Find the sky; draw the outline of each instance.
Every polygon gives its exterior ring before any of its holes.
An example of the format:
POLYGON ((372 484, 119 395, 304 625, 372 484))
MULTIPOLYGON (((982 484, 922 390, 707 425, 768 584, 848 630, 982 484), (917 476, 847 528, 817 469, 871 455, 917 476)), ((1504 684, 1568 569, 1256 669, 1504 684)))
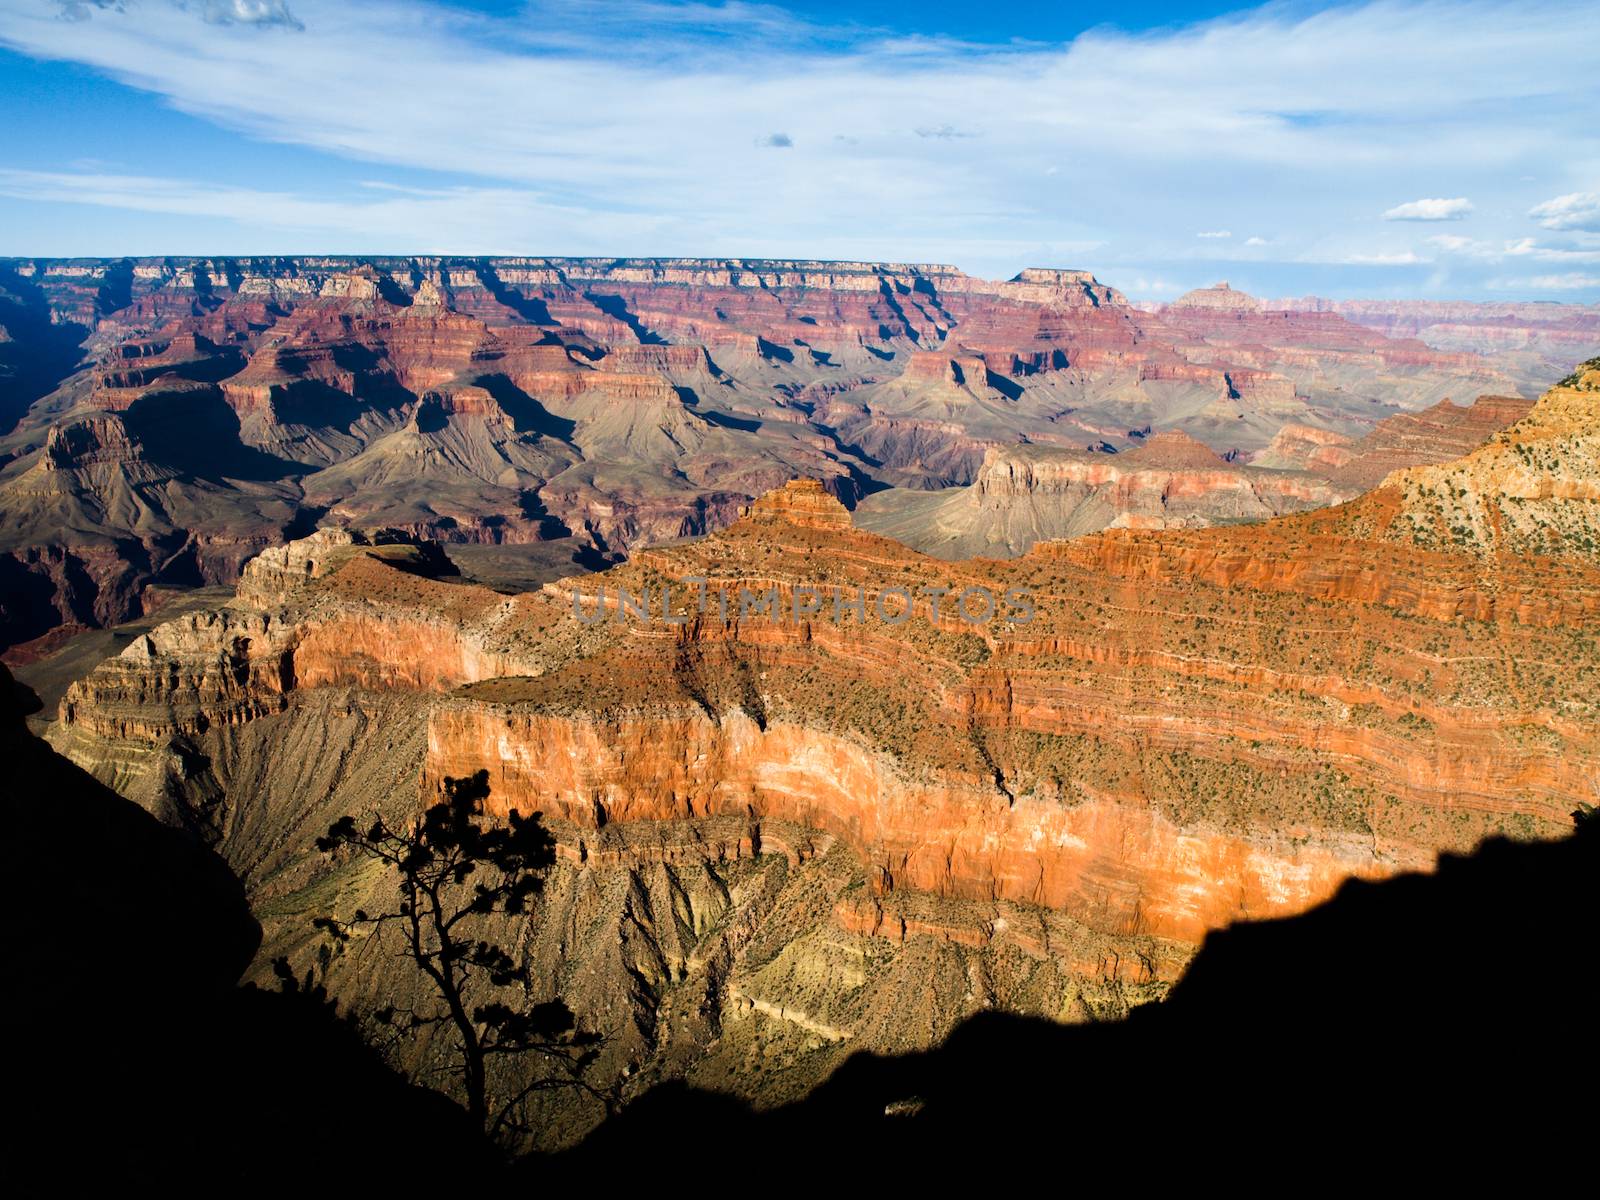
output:
POLYGON ((1028 266, 1084 267, 1135 298, 1159 300, 1220 279, 1260 295, 1600 301, 1600 3, 1505 4, 1476 0, 1152 5, 794 0, 786 4, 611 0, 0 0, 0 256, 391 253, 793 257, 948 263, 996 279, 1028 266))

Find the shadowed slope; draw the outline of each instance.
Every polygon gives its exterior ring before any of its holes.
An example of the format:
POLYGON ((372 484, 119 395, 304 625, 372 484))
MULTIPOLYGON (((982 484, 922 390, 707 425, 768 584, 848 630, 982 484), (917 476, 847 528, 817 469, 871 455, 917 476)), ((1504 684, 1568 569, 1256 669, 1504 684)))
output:
POLYGON ((427 1179, 472 1167, 482 1153, 458 1109, 434 1094, 411 1088, 388 1070, 315 993, 281 994, 236 986, 261 940, 240 884, 220 858, 107 789, 23 730, 20 711, 27 698, 0 665, 0 752, 8 767, 0 795, 8 901, 0 910, 5 972, 0 1007, 7 1034, 7 1084, 12 1106, 7 1179, 15 1186, 69 1190, 92 1185, 253 1188, 291 1163, 323 1180, 427 1179), (419 1123, 432 1130, 431 1153, 411 1159, 372 1159, 357 1148, 419 1123))
POLYGON ((996 1135, 1017 1155, 1045 1154, 1080 1182, 1126 1182, 1162 1143, 1190 1147, 1171 1168, 1188 1180, 1280 1178, 1315 1169, 1322 1179, 1365 1177, 1373 1159, 1435 1179, 1510 1167, 1526 1182, 1576 1162, 1584 1139, 1565 1135, 1556 1097, 1593 1075, 1597 1056, 1583 1025, 1596 958, 1593 923, 1600 892, 1600 829, 1592 820, 1565 841, 1527 845, 1493 841, 1470 857, 1445 857, 1434 875, 1347 884, 1331 901, 1297 918, 1238 925, 1211 935, 1170 997, 1116 1023, 1071 1027, 995 1013, 974 1017, 926 1055, 852 1057, 806 1101, 758 1114, 730 1097, 673 1086, 651 1092, 560 1163, 579 1176, 624 1153, 650 1159, 716 1128, 722 1168, 753 1168, 815 1147, 893 1161, 909 1179, 984 1159, 996 1135))

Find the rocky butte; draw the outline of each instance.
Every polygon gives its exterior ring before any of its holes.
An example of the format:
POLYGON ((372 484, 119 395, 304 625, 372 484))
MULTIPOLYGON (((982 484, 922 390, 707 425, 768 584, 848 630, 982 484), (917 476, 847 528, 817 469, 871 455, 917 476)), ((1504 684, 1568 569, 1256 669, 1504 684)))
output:
MULTIPOLYGON (((538 919, 508 931, 585 1020, 612 1031, 595 1069, 630 1092, 672 1078, 773 1103, 807 1092, 852 1049, 928 1046, 966 1015, 993 1006, 1070 1021, 1102 1018, 1164 993, 1208 930, 1242 919, 1297 913, 1328 897, 1343 880, 1423 868, 1494 833, 1529 839, 1563 835, 1600 769, 1600 471, 1600 360, 1546 393, 1523 418, 1462 458, 1398 472, 1373 492, 1337 506, 1214 528, 1110 529, 1005 559, 939 560, 858 527, 820 480, 784 484, 707 538, 637 550, 623 566, 508 595, 440 572, 437 553, 411 533, 324 532, 252 560, 234 602, 163 623, 69 690, 50 739, 77 763, 215 846, 244 882, 272 953, 309 965, 317 953, 310 918, 367 904, 382 876, 313 854, 310 839, 343 813, 411 814, 450 777, 488 771, 491 812, 545 812, 562 852, 538 919), (896 622, 823 612, 792 620, 794 594, 808 587, 915 596, 912 618, 896 622), (975 587, 1028 593, 1032 619, 961 620, 949 598, 975 587), (703 579, 711 604, 675 587, 680 624, 623 613, 618 594, 703 579), (758 615, 713 600, 740 587, 776 591, 784 604, 758 615), (616 610, 592 625, 574 619, 574 601, 616 610)), ((416 987, 393 963, 333 961, 328 985, 357 1012, 416 987)), ((572 1097, 549 1100, 552 1139, 573 1138, 601 1115, 572 1097)), ((1167 443, 1187 470, 1199 452, 1167 443)), ((413 1066, 439 1062, 425 1041, 413 1066)))
MULTIPOLYGON (((859 262, 334 256, 289 258, 11 259, 0 266, 0 643, 15 663, 50 652, 66 634, 154 612, 175 590, 235 582, 246 559, 324 525, 399 529, 450 545, 558 545, 587 563, 728 525, 746 503, 795 476, 816 479, 848 506, 884 488, 930 490, 974 485, 990 456, 1026 445, 1069 452, 1137 450, 1148 435, 1180 430, 1231 460, 1265 451, 1289 422, 1358 440, 1387 418, 1486 393, 1531 395, 1556 375, 1508 371, 1499 359, 1387 336, 1334 313, 1273 311, 1232 290, 1146 313, 1085 271, 1030 269, 1007 281, 978 280, 948 266, 859 262)), ((1299 505, 1268 499, 1242 506, 1261 514, 1299 505)), ((1037 533, 1058 536, 1086 526, 1075 518, 1037 533)))
POLYGON ((1258 519, 1339 502, 1357 494, 1359 489, 1337 485, 1310 470, 1268 469, 1228 462, 1188 435, 1175 430, 1151 435, 1129 452, 1113 455, 1031 446, 989 449, 973 485, 936 492, 889 491, 867 499, 858 507, 857 524, 939 557, 956 558, 981 554, 1002 557, 1023 553, 1040 541, 1072 537, 1106 528, 1179 528, 1258 519))

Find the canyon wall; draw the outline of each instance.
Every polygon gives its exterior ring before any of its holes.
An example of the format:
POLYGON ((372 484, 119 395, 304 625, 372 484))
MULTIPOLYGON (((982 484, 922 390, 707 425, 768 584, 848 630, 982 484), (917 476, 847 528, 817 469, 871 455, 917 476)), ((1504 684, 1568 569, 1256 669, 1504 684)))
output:
POLYGON ((0 261, 0 407, 10 431, 0 436, 0 639, 15 662, 49 652, 67 633, 148 613, 163 590, 235 582, 244 559, 321 526, 398 529, 441 542, 510 545, 559 540, 590 561, 723 526, 753 498, 797 476, 819 479, 846 505, 883 488, 934 490, 973 483, 990 450, 1031 444, 1072 451, 1136 451, 1148 434, 1181 429, 1230 458, 1263 450, 1288 421, 1360 438, 1379 420, 1454 396, 1515 392, 1517 383, 1486 359, 1388 338, 1336 315, 1191 305, 1146 314, 1085 271, 1028 269, 1009 281, 982 281, 942 265, 770 261, 306 256, 297 258, 53 260, 0 261))
POLYGON ((1476 302, 1445 300, 1331 300, 1309 297, 1274 302, 1273 307, 1290 310, 1331 313, 1390 337, 1415 339, 1437 349, 1489 356, 1519 380, 1542 387, 1567 373, 1571 364, 1600 353, 1600 305, 1508 301, 1476 302))

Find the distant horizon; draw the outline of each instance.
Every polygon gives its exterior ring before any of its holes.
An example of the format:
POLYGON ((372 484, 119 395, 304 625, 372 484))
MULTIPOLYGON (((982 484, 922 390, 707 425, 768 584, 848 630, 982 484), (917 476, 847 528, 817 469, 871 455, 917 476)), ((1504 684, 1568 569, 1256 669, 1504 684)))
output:
POLYGON ((1089 266, 1030 263, 1004 276, 976 272, 960 264, 929 259, 833 258, 810 255, 789 256, 721 254, 714 255, 499 252, 465 253, 459 252, 327 251, 78 254, 66 255, 18 253, 0 254, 0 263, 26 263, 97 264, 121 261, 140 263, 328 259, 463 262, 521 259, 553 262, 736 263, 752 266, 793 264, 895 266, 920 270, 947 269, 972 279, 997 283, 1015 282, 1028 270, 1084 272, 1138 304, 1168 304, 1190 292, 1224 286, 1264 303, 1315 299, 1332 302, 1361 301, 1400 303, 1466 303, 1482 305, 1544 304, 1553 307, 1600 308, 1600 299, 1506 295, 1485 298, 1453 295, 1396 296, 1360 293, 1341 295, 1315 290, 1262 291, 1243 285, 1239 280, 1220 276, 1167 295, 1142 295, 1089 266))
POLYGON ((232 257, 371 252, 398 243, 449 255, 561 245, 577 256, 798 258, 951 263, 980 278, 1005 279, 1030 262, 1097 263, 1096 275, 1132 296, 1159 301, 1225 277, 1256 295, 1390 299, 1600 301, 1600 82, 1583 64, 1600 58, 1600 7, 1577 0, 1549 0, 1512 11, 1489 0, 1175 0, 1114 10, 1073 0, 1027 0, 982 11, 947 0, 910 7, 883 0, 619 0, 603 5, 551 0, 0 0, 0 254, 123 257, 127 247, 219 247, 232 257))

